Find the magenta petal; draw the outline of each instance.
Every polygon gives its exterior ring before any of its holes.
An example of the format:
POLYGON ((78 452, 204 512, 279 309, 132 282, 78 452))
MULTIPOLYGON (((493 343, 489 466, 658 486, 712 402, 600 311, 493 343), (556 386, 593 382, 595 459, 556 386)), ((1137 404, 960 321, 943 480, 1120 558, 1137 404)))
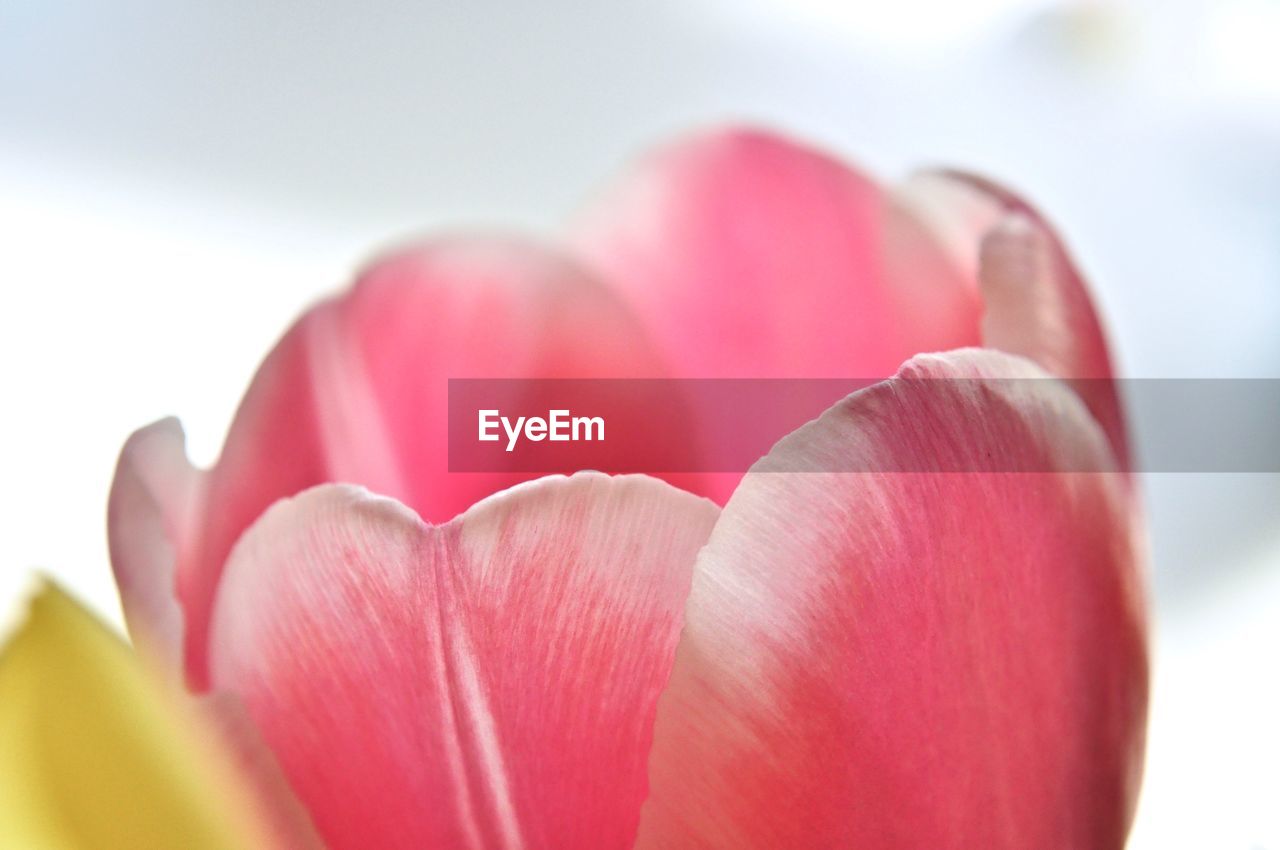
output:
POLYGON ((671 683, 660 702, 650 769, 651 795, 643 812, 639 848, 957 847, 990 850, 1123 847, 1141 771, 1148 681, 1144 600, 1124 473, 1051 471, 1115 468, 1106 437, 1077 397, 1058 382, 1029 380, 980 385, 951 378, 1048 378, 1028 361, 997 352, 973 350, 915 358, 892 380, 850 397, 785 439, 744 478, 699 557, 671 683), (835 468, 914 469, 931 459, 964 473, 840 473, 835 468))
POLYGON ((1074 387, 1103 427, 1122 466, 1128 469, 1130 460, 1123 414, 1105 336, 1084 280, 1063 243, 1046 219, 1031 205, 1008 190, 984 178, 953 171, 921 173, 907 183, 899 196, 949 249, 955 259, 980 283, 985 312, 982 325, 983 346, 1026 356, 1059 378, 1080 379, 1074 387))
POLYGON ((399 499, 430 521, 446 521, 483 497, 534 476, 524 473, 451 474, 447 469, 448 378, 520 378, 659 377, 665 374, 635 321, 617 299, 579 267, 548 250, 519 241, 452 239, 401 251, 370 266, 350 292, 313 308, 290 330, 264 362, 239 409, 217 465, 208 473, 199 512, 200 521, 180 556, 178 586, 187 619, 186 658, 191 684, 204 687, 207 620, 226 557, 242 532, 276 500, 324 482, 352 482, 399 499))
POLYGON ((715 505, 651 478, 585 474, 525 484, 484 501, 444 526, 427 526, 402 505, 343 485, 318 487, 274 506, 246 533, 231 556, 212 622, 210 647, 212 684, 238 694, 331 849, 432 847, 629 848, 646 792, 645 767, 657 697, 670 671, 694 558, 719 514, 715 505))
POLYGON ((112 486, 108 507, 108 536, 112 565, 126 620, 134 642, 166 671, 180 680, 183 616, 176 597, 176 554, 186 539, 191 510, 201 475, 186 459, 184 432, 176 419, 165 419, 134 432, 123 447, 112 486))
POLYGON ((979 310, 976 291, 914 217, 914 211, 884 193, 874 181, 821 152, 759 130, 723 130, 689 138, 652 154, 586 213, 575 232, 574 243, 585 260, 621 289, 684 377, 876 378, 890 375, 914 353, 977 344, 979 310))

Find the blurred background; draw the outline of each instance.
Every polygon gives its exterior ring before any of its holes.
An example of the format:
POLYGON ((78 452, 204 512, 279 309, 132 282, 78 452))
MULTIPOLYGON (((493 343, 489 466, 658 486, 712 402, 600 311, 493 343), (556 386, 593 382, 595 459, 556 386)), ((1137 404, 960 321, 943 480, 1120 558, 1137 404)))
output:
MULTIPOLYGON (((1280 377, 1280 1, 1145 2, 694 0, 624 4, 466 2, 388 4, 223 1, 217 4, 0 0, 0 617, 12 618, 35 567, 52 573, 116 622, 121 618, 105 555, 104 503, 118 449, 133 428, 169 413, 182 417, 195 461, 210 463, 255 365, 304 304, 344 284, 355 267, 382 245, 431 228, 479 225, 552 233, 599 185, 645 147, 683 130, 731 120, 761 123, 810 139, 893 181, 924 165, 950 163, 990 173, 1025 191, 1057 221, 1094 284, 1123 374, 1138 377, 1280 377)), ((1280 475, 1145 475, 1157 612, 1156 674, 1147 780, 1132 848, 1280 848, 1280 475)))

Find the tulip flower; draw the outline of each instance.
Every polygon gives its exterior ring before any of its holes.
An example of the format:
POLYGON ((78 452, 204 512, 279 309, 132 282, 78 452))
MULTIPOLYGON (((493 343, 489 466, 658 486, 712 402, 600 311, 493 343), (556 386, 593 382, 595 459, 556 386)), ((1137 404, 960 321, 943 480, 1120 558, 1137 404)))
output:
POLYGON ((819 151, 762 131, 726 130, 688 138, 654 153, 594 202, 557 245, 499 236, 441 238, 395 251, 366 267, 350 290, 310 309, 284 336, 253 379, 214 467, 192 468, 174 419, 139 430, 124 447, 109 505, 110 548, 130 631, 145 657, 194 694, 235 699, 320 837, 331 850, 362 848, 1121 848, 1141 781, 1148 671, 1141 550, 1124 424, 1104 335, 1082 280, 1045 218, 1010 192, 974 176, 932 171, 889 189, 819 151), (448 378, 666 377, 885 377, 787 435, 746 474, 674 476, 449 472, 446 442, 448 378), (925 458, 964 472, 901 472, 925 458))

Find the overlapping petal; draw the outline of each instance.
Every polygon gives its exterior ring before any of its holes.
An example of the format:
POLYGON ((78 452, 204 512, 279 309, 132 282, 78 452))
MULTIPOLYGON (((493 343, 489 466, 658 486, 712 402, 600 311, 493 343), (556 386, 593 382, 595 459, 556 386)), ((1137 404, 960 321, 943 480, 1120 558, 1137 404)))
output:
MULTIPOLYGON (((571 229, 570 243, 585 263, 619 291, 667 353, 675 376, 698 378, 884 378, 915 353, 979 344, 981 308, 976 281, 947 250, 914 205, 881 188, 873 179, 816 149, 763 130, 728 127, 683 138, 641 160, 585 211, 571 229)), ((713 445, 722 438, 724 409, 694 399, 691 404, 705 444, 713 445)), ((705 477, 706 492, 722 504, 730 497, 742 474, 728 473, 705 477)), ((787 407, 792 421, 777 437, 819 415, 835 398, 810 407, 792 399, 787 407)))
POLYGON ((1130 822, 1140 772, 1147 691, 1144 606, 1123 472, 1095 471, 1117 468, 1102 431, 1075 395, 1027 360, 989 351, 967 351, 912 359, 896 379, 850 397, 782 442, 744 478, 697 562, 685 628, 669 686, 660 702, 639 848, 903 847, 908 848, 1121 848, 1130 822), (932 469, 973 471, 858 473, 838 470, 932 469))
POLYGON ((622 290, 685 377, 877 378, 890 376, 905 359, 922 351, 944 350, 977 343, 980 308, 976 291, 911 208, 884 192, 874 181, 821 152, 763 131, 730 128, 684 139, 651 155, 587 210, 575 230, 573 244, 589 264, 622 290))
POLYGON ((111 561, 125 616, 136 645, 165 673, 181 681, 183 616, 176 594, 176 558, 187 539, 202 474, 186 460, 184 432, 176 419, 165 419, 138 430, 126 442, 118 463, 108 503, 108 533, 111 561))
POLYGON ((1125 423, 1105 334, 1085 283, 1062 240, 1040 212, 1013 192, 985 178, 953 170, 919 173, 903 187, 899 197, 937 237, 972 278, 980 281, 983 304, 982 345, 1028 357, 1059 378, 1075 379, 1074 388, 1102 426, 1120 463, 1128 469, 1130 461, 1125 423))
POLYGON ((591 207, 575 231, 574 244, 585 260, 620 288, 661 341, 682 374, 700 377, 884 377, 914 354, 978 344, 1029 357, 1057 376, 1082 380, 1074 386, 1105 429, 1122 464, 1128 465, 1127 438, 1104 334, 1082 278, 1061 240, 1032 205, 989 180, 957 172, 925 172, 893 192, 823 153, 763 131, 730 128, 685 139, 650 156, 591 207))
POLYGON ((132 629, 159 632, 171 640, 179 619, 161 598, 175 582, 185 621, 185 660, 190 681, 198 688, 206 684, 206 636, 209 611, 226 559, 237 538, 275 501, 322 482, 354 482, 401 500, 432 521, 445 521, 485 496, 532 477, 527 472, 450 474, 447 453, 448 378, 466 377, 659 377, 665 372, 636 322, 605 288, 565 258, 528 243, 492 238, 447 240, 396 253, 372 265, 349 293, 312 308, 285 336, 265 361, 240 407, 217 465, 201 478, 194 509, 187 506, 189 485, 177 499, 169 486, 146 486, 186 464, 172 425, 156 426, 137 436, 122 461, 111 521, 113 556, 132 629), (178 540, 170 514, 192 514, 191 525, 178 540), (166 563, 177 548, 176 579, 169 576, 166 563))
POLYGON ((713 504, 651 478, 583 474, 528 483, 489 499, 444 526, 427 526, 401 504, 338 484, 317 488, 273 507, 238 543, 228 566, 211 629, 212 682, 240 696, 332 850, 430 847, 629 848, 646 790, 646 764, 657 697, 669 674, 696 552, 705 541, 719 511, 713 504))

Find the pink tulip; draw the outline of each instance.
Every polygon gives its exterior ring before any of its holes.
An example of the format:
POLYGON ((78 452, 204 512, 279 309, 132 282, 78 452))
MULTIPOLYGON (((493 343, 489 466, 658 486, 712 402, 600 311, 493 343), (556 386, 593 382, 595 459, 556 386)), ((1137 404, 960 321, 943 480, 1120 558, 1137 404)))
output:
POLYGON ((238 411, 219 462, 204 472, 186 462, 181 429, 172 419, 139 430, 124 448, 110 504, 111 551, 129 625, 140 647, 197 690, 235 695, 330 849, 360 848, 1121 848, 1142 772, 1148 672, 1141 556, 1121 409, 1109 382, 1022 381, 981 393, 937 378, 1110 378, 1106 342, 1080 276, 1042 216, 1006 191, 972 176, 930 172, 891 192, 824 154, 766 133, 736 130, 696 136, 655 153, 595 204, 559 247, 495 237, 437 240, 395 252, 367 267, 351 290, 308 310, 267 357, 238 411), (746 475, 685 476, 672 483, 648 476, 449 474, 445 442, 447 377, 889 377, 788 435, 746 475), (974 473, 902 474, 829 472, 832 457, 883 469, 921 457, 945 457, 974 473))

